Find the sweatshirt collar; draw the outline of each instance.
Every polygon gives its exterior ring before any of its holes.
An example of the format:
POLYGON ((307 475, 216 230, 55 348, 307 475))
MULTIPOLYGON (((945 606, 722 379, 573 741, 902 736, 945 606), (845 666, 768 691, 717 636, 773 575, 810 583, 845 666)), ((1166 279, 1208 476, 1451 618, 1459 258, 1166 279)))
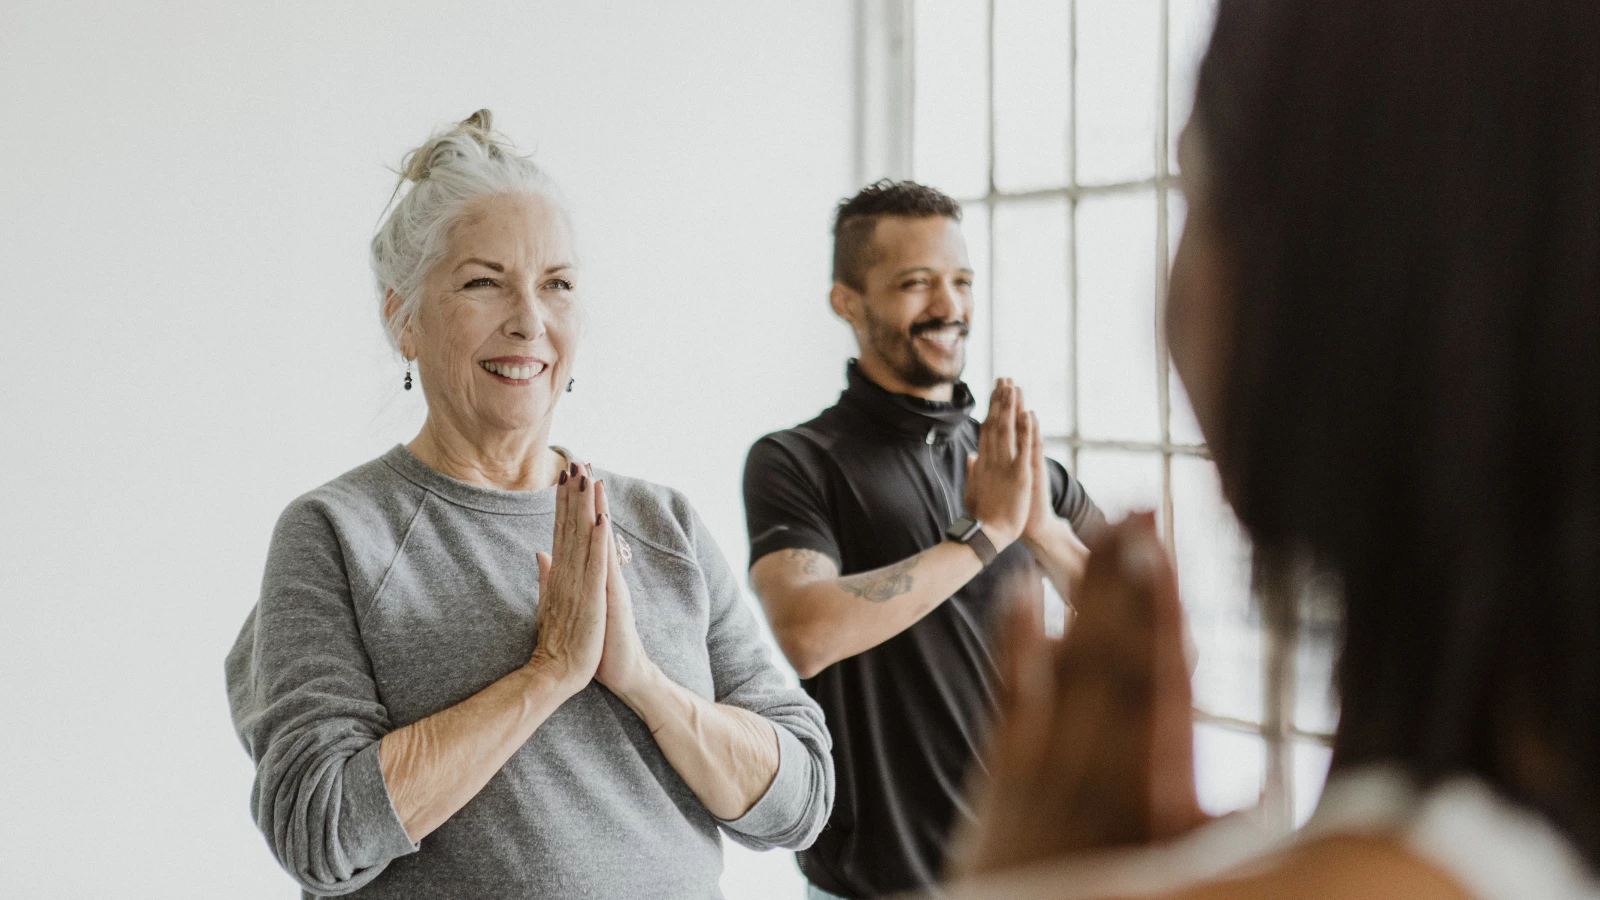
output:
POLYGON ((975 404, 974 398, 964 382, 955 383, 951 401, 934 401, 890 391, 876 384, 861 371, 857 360, 851 359, 847 366, 847 389, 841 394, 840 405, 895 433, 928 441, 947 438, 969 420, 975 404))
MULTIPOLYGON (((380 458, 393 470, 407 480, 452 504, 484 512, 515 515, 534 515, 553 514, 555 509, 555 487, 529 491, 513 491, 484 487, 455 479, 432 468, 417 457, 403 444, 397 444, 380 458)), ((564 448, 552 446, 571 461, 582 462, 573 454, 564 448)))

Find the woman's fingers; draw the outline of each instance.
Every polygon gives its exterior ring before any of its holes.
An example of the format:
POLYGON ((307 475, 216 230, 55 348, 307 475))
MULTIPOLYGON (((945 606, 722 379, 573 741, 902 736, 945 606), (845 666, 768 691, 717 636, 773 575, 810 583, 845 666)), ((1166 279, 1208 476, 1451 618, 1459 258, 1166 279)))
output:
POLYGON ((572 539, 572 545, 569 549, 569 554, 580 570, 586 565, 590 548, 595 515, 593 507, 593 496, 586 470, 582 464, 574 462, 568 484, 569 492, 568 514, 569 518, 569 534, 572 539))
POLYGON ((602 516, 608 516, 610 512, 608 494, 603 480, 596 480, 593 484, 593 489, 595 493, 594 501, 596 506, 597 513, 602 516))
POLYGON ((577 463, 569 463, 558 486, 557 522, 562 548, 560 554, 552 554, 564 562, 572 559, 576 553, 580 564, 583 548, 578 539, 577 502, 577 463))
POLYGON ((541 597, 548 592, 550 585, 551 555, 541 551, 536 553, 536 559, 538 567, 539 587, 541 597))

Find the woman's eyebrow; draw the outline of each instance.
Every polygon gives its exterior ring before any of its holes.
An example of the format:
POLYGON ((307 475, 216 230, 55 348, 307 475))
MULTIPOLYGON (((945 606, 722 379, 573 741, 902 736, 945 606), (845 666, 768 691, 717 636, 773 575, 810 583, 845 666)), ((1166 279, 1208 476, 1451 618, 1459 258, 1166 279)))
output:
POLYGON ((470 264, 476 264, 482 266, 498 273, 504 272, 504 266, 498 263, 480 258, 475 257, 464 260, 456 267, 456 271, 470 264))

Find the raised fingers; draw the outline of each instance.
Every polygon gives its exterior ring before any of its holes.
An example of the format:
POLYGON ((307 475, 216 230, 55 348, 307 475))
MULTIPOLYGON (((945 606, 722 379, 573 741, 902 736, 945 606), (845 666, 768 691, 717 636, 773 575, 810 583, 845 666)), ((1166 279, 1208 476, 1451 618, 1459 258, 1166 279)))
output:
POLYGON ((1016 458, 1019 463, 1031 469, 1033 459, 1036 418, 1033 413, 1025 408, 1021 401, 1021 389, 1017 389, 1018 396, 1016 422, 1016 458))
POLYGON ((569 476, 569 466, 564 464, 557 477, 555 508, 555 519, 553 529, 553 543, 551 557, 563 557, 569 541, 568 516, 566 511, 569 476))
POLYGON ((572 560, 581 566, 586 551, 583 539, 587 533, 583 519, 581 504, 583 498, 579 490, 579 483, 581 467, 577 462, 569 463, 566 482, 563 486, 565 492, 560 496, 561 525, 564 536, 563 558, 572 560))
POLYGON ((1017 448, 1016 441, 1016 412, 1020 398, 1020 390, 1007 380, 1007 389, 1001 397, 1001 407, 995 437, 997 449, 1003 460, 1010 461, 1015 457, 1017 448))
POLYGON ((1043 440, 1043 432, 1036 412, 1029 411, 1032 440, 1032 460, 1036 473, 1044 472, 1046 464, 1046 458, 1043 440))
MULTIPOLYGON (((610 563, 611 549, 611 532, 609 518, 604 514, 597 512, 589 512, 588 557, 584 568, 583 597, 588 598, 603 598, 610 563)), ((590 499, 590 508, 593 508, 593 492, 585 490, 590 499)))

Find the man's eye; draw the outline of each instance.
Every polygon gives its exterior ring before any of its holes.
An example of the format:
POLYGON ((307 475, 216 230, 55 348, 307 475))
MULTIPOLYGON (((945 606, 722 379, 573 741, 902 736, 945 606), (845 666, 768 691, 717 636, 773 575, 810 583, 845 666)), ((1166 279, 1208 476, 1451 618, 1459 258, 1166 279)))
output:
POLYGON ((928 282, 924 279, 914 279, 903 283, 902 288, 905 289, 909 289, 926 286, 928 282))

